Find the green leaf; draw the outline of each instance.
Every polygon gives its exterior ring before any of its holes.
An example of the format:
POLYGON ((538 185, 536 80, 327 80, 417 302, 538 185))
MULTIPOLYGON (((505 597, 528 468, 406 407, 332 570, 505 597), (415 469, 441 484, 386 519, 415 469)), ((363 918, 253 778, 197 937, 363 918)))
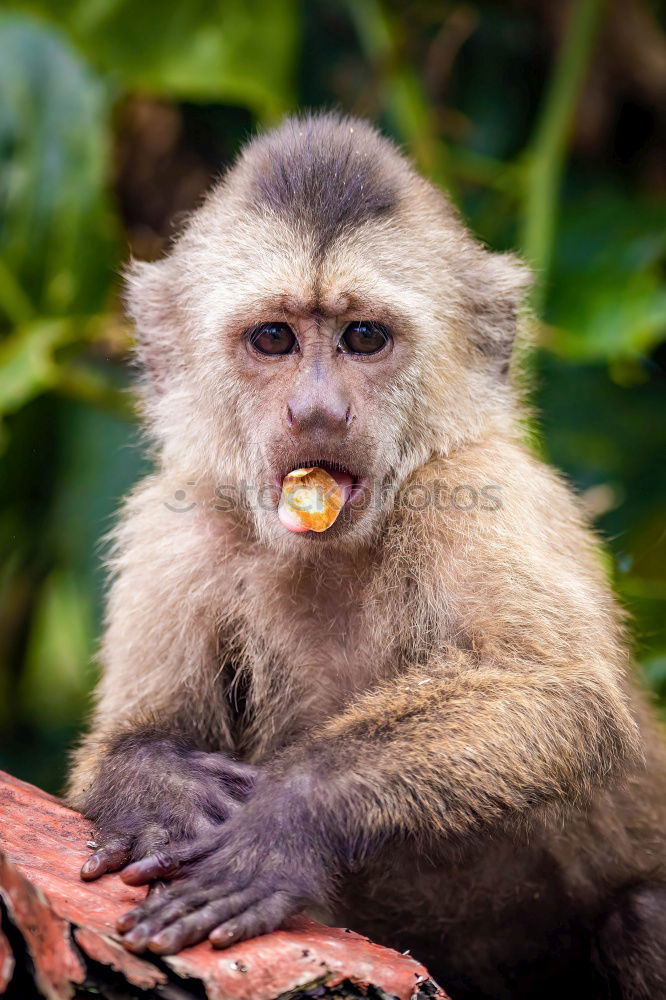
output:
POLYGON ((666 655, 658 655, 648 659, 642 664, 645 675, 652 688, 658 691, 666 691, 666 655))
POLYGON ((296 0, 191 0, 187 3, 169 4, 153 0, 136 3, 129 0, 29 0, 19 4, 23 9, 44 16, 63 26, 83 53, 122 88, 180 99, 218 101, 238 104, 253 109, 259 117, 270 121, 295 103, 293 79, 299 28, 296 0))
POLYGON ((25 668, 21 680, 22 702, 32 717, 45 725, 77 719, 82 710, 90 683, 90 663, 93 651, 92 616, 92 599, 78 578, 72 573, 58 568, 48 576, 40 592, 29 638, 25 668))
POLYGON ((30 299, 9 267, 0 259, 0 315, 4 315, 13 325, 25 322, 33 318, 34 312, 30 299))
POLYGON ((59 378, 59 370, 54 358, 54 352, 58 347, 75 339, 76 332, 72 322, 64 320, 38 320, 24 327, 19 327, 0 344, 0 415, 13 412, 37 394, 56 385, 59 378))
POLYGON ((663 268, 666 257, 666 204, 626 196, 606 190, 571 199, 563 210, 547 318, 555 327, 551 346, 558 354, 581 360, 616 360, 647 352, 662 339, 666 330, 666 285, 663 278, 663 268))
POLYGON ((107 89, 72 50, 66 40, 50 28, 26 17, 4 13, 0 15, 0 255, 4 263, 0 307, 14 322, 29 306, 36 313, 56 315, 75 310, 83 312, 98 308, 107 293, 116 257, 116 230, 107 195, 107 172, 110 159, 109 136, 110 95, 107 89))

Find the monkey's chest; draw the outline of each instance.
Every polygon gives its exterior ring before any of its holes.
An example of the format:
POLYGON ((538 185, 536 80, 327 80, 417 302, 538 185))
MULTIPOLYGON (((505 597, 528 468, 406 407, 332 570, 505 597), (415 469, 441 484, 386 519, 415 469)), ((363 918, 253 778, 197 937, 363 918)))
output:
POLYGON ((263 629, 261 619, 243 631, 243 642, 236 642, 232 653, 220 661, 219 688, 228 736, 234 750, 248 759, 260 760, 310 731, 321 727, 330 718, 344 709, 360 691, 368 687, 377 662, 371 655, 368 644, 359 642, 359 625, 352 614, 292 615, 278 626, 273 618, 271 630, 263 629))
POLYGON ((225 606, 225 635, 220 637, 219 683, 228 730, 236 752, 257 761, 321 725, 397 666, 391 622, 381 620, 381 609, 367 599, 367 573, 341 565, 334 574, 322 572, 322 566, 286 566, 266 552, 262 563, 251 575, 244 574, 240 563, 236 575, 243 580, 232 603, 225 606))

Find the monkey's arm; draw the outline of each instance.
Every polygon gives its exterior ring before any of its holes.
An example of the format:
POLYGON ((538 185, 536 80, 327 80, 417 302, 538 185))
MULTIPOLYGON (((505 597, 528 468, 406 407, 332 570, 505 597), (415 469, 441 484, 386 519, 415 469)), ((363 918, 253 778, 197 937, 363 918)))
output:
POLYGON ((408 670, 403 676, 360 698, 350 710, 329 723, 303 753, 307 787, 322 797, 315 807, 320 815, 341 808, 352 844, 371 846, 391 833, 407 833, 428 841, 434 836, 441 845, 484 834, 508 820, 538 818, 550 806, 580 805, 640 754, 637 731, 624 694, 600 663, 566 664, 521 662, 511 650, 511 662, 487 661, 472 651, 448 648, 422 666, 408 670))
POLYGON ((100 656, 103 669, 90 731, 76 752, 69 784, 68 801, 96 825, 98 848, 82 869, 83 878, 95 878, 166 846, 213 831, 251 793, 256 770, 233 760, 226 754, 205 752, 225 745, 225 711, 215 684, 218 662, 215 593, 226 591, 224 579, 215 579, 215 570, 222 574, 223 560, 218 565, 211 556, 216 539, 202 538, 197 506, 179 513, 166 506, 181 483, 168 483, 149 478, 130 499, 117 533, 112 565, 116 574, 108 600, 107 623, 100 656))
POLYGON ((534 817, 550 804, 575 805, 609 780, 637 750, 635 730, 623 696, 590 667, 560 677, 526 664, 510 669, 505 665, 478 663, 474 653, 449 648, 442 656, 365 696, 304 745, 284 757, 260 777, 254 798, 211 841, 150 857, 127 869, 124 876, 132 885, 175 874, 185 875, 156 899, 148 901, 118 924, 128 947, 139 951, 147 946, 160 953, 172 953, 207 936, 220 947, 274 928, 290 913, 323 899, 334 890, 336 876, 392 836, 411 835, 430 850, 485 835, 501 823, 534 817))

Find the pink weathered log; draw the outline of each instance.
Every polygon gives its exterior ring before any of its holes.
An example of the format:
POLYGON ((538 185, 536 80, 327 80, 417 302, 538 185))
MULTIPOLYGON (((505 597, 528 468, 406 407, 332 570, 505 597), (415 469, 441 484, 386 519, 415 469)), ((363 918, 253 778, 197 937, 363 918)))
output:
POLYGON ((146 997, 176 997, 201 996, 202 989, 209 1000, 274 1000, 288 993, 299 997, 362 996, 370 986, 400 1000, 447 999, 444 993, 429 978, 427 970, 411 957, 374 944, 352 931, 327 927, 305 917, 295 918, 285 928, 217 952, 206 942, 164 959, 132 955, 121 946, 114 929, 116 918, 140 901, 145 890, 126 887, 116 874, 90 884, 79 880, 79 869, 90 850, 85 846, 93 832, 84 819, 51 796, 0 771, 0 895, 3 905, 3 922, 0 934, 0 994, 12 989, 13 976, 30 976, 37 990, 50 1000, 66 1000, 88 988, 98 995, 118 996, 124 985, 144 992, 146 997))

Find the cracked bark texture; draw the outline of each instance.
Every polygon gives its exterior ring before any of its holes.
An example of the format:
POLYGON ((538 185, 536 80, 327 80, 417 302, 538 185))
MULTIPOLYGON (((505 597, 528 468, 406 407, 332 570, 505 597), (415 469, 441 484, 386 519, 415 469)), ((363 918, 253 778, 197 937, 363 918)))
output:
POLYGON ((309 997, 380 1000, 448 1000, 445 994, 429 977, 426 969, 410 957, 379 946, 348 930, 327 927, 305 917, 293 918, 285 928, 219 952, 205 942, 166 959, 131 955, 119 944, 114 929, 115 919, 142 900, 145 890, 126 887, 116 875, 105 876, 99 883, 83 883, 78 873, 89 852, 86 845, 93 832, 82 817, 40 790, 0 771, 0 994, 10 1000, 82 1000, 88 996, 112 1000, 162 998, 166 1000, 305 1000, 309 997))

